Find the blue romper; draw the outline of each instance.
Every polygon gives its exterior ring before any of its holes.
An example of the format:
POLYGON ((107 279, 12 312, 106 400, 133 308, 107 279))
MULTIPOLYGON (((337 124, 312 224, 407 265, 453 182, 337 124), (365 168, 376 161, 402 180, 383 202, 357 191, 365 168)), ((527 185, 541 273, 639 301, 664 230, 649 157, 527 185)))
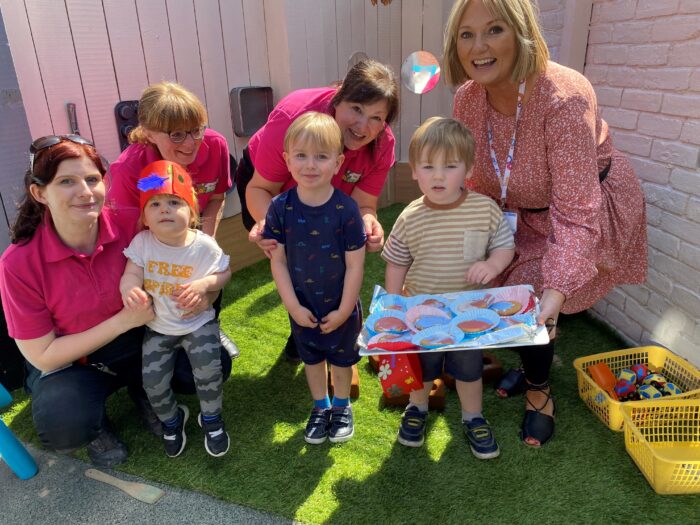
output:
MULTIPOLYGON (((309 309, 319 321, 331 311, 338 309, 341 301, 345 275, 345 252, 357 250, 364 246, 366 239, 363 222, 357 205, 353 199, 336 189, 325 204, 315 207, 305 205, 299 200, 296 187, 273 198, 267 213, 263 236, 284 244, 288 269, 295 292, 300 304, 309 309)), ((361 306, 358 300, 354 310, 345 323, 329 334, 322 334, 319 327, 313 328, 301 327, 290 317, 293 336, 303 362, 312 365, 326 360, 331 364, 343 367, 357 363, 360 357, 355 343, 362 324, 361 306)))

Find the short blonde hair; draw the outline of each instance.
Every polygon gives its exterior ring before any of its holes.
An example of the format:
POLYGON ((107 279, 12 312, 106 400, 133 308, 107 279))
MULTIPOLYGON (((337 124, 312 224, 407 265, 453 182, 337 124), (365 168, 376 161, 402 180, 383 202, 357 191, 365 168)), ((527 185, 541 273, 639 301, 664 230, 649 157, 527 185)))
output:
MULTIPOLYGON (((549 59, 549 52, 545 41, 542 35, 537 16, 531 0, 482 0, 485 7, 494 17, 501 20, 515 32, 517 49, 516 60, 510 80, 515 83, 524 79, 534 72, 541 72, 545 70, 549 59)), ((445 27, 443 51, 443 72, 446 83, 450 86, 458 86, 469 79, 459 59, 457 52, 457 44, 459 25, 463 15, 471 0, 458 0, 454 3, 445 27)))
POLYGON ((452 118, 438 117, 431 117, 417 128, 410 141, 408 154, 410 167, 414 169, 421 159, 427 157, 428 161, 432 162, 435 156, 440 153, 444 154, 446 160, 458 160, 464 162, 467 170, 471 169, 474 159, 475 143, 471 132, 464 124, 452 118))
POLYGON ((293 144, 303 142, 312 142, 320 148, 336 152, 340 155, 343 151, 343 140, 341 131, 335 119, 329 115, 317 112, 306 112, 294 120, 290 127, 287 129, 284 140, 284 151, 289 152, 293 144))
POLYGON ((207 124, 207 112, 199 98, 178 83, 165 81, 151 85, 144 90, 139 101, 138 112, 138 119, 139 125, 130 132, 128 140, 132 143, 148 144, 149 142, 146 137, 146 130, 167 132, 184 130, 188 131, 207 124))

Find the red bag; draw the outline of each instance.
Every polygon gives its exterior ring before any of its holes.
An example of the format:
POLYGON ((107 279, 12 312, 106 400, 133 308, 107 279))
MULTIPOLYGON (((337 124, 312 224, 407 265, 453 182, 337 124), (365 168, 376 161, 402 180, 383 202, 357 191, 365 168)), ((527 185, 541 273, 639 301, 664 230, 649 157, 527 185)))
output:
POLYGON ((396 397, 409 394, 411 391, 418 390, 423 388, 422 377, 422 371, 418 354, 412 353, 402 353, 385 355, 380 357, 378 374, 385 396, 389 398, 396 397))

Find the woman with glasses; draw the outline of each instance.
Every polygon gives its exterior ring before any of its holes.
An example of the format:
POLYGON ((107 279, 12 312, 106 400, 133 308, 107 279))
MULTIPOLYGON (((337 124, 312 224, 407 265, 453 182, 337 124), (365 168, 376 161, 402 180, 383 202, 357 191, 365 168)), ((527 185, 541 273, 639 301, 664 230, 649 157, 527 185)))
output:
MULTIPOLYGON (((142 169, 147 165, 158 160, 165 160, 178 163, 186 168, 192 179, 201 212, 201 231, 215 238, 222 211, 226 192, 231 186, 229 149, 225 138, 219 133, 207 127, 207 112, 201 101, 192 93, 179 84, 172 82, 161 82, 147 87, 140 98, 138 110, 138 126, 132 130, 129 136, 130 144, 109 167, 110 183, 107 199, 113 207, 139 209, 138 177, 142 169)), ((224 332, 220 331, 221 342, 231 359, 239 356, 239 350, 235 344, 224 332)), ((218 319, 221 306, 221 293, 213 304, 218 319)))
MULTIPOLYGON (((377 203, 388 173, 394 162, 394 148, 395 140, 389 125, 398 116, 399 92, 394 74, 390 68, 373 60, 364 60, 352 67, 340 85, 294 91, 282 99, 270 114, 266 123, 250 140, 237 171, 236 180, 241 201, 244 226, 250 230, 249 239, 266 252, 276 247, 276 241, 262 238, 265 216, 273 197, 295 185, 283 157, 283 142, 286 131, 297 117, 308 111, 316 111, 332 115, 341 129, 344 145, 344 161, 331 184, 353 198, 359 206, 367 235, 367 250, 378 251, 383 246, 384 232, 377 218, 377 203)), ((300 362, 293 339, 290 335, 284 352, 290 361, 300 362)))
POLYGON ((11 245, 0 258, 0 291, 9 332, 27 361, 26 388, 31 393, 34 423, 41 442, 48 448, 58 451, 70 451, 87 444, 88 455, 97 466, 111 467, 124 461, 127 456, 126 448, 112 432, 106 417, 105 404, 107 397, 123 386, 140 391, 142 325, 154 318, 150 303, 137 311, 123 308, 119 288, 119 281, 126 263, 122 250, 128 246, 137 229, 138 211, 124 210, 117 213, 105 206, 105 167, 92 144, 78 135, 42 137, 32 144, 30 150, 31 166, 24 179, 25 190, 11 232, 11 245))

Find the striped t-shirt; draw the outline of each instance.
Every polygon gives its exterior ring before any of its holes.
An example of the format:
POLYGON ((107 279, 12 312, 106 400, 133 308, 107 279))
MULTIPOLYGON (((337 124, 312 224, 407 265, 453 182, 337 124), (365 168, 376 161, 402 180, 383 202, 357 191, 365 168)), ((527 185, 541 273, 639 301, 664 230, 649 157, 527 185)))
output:
POLYGON ((484 286, 467 283, 464 278, 466 273, 474 262, 485 260, 494 249, 514 249, 513 235, 499 207, 492 199, 469 190, 457 202, 447 205, 437 205, 423 196, 409 204, 398 217, 382 252, 382 259, 399 266, 410 266, 405 279, 404 292, 409 295, 424 293, 439 293, 474 289, 484 286))

